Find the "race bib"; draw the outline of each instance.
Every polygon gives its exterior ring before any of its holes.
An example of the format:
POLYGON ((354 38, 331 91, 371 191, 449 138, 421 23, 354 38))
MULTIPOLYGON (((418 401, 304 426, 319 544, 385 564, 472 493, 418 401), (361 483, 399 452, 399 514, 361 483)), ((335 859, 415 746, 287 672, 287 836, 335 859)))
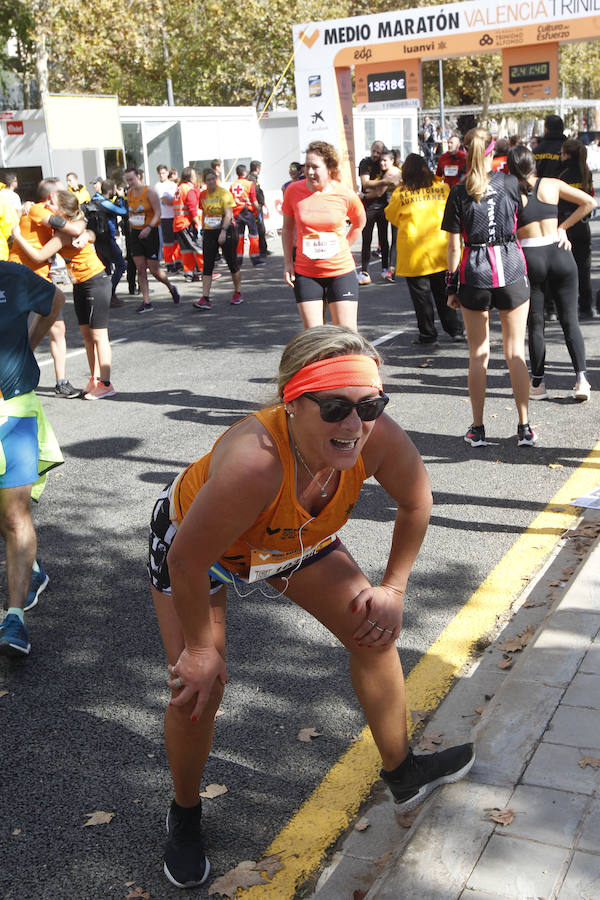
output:
POLYGON ((129 221, 131 227, 142 229, 145 225, 145 217, 142 213, 142 215, 130 215, 129 221))
POLYGON ((450 165, 444 167, 444 175, 452 177, 458 175, 458 165, 450 165))
POLYGON ((222 219, 222 216, 205 216, 203 222, 205 228, 210 229, 214 229, 220 227, 222 219))
POLYGON ((304 255, 311 259, 330 259, 336 256, 339 252, 339 244, 337 235, 333 233, 312 233, 303 237, 302 248, 304 255))
POLYGON ((251 550, 250 566, 247 581, 252 582, 266 579, 295 566, 313 556, 333 542, 338 535, 335 534, 326 538, 314 547, 305 548, 303 553, 296 551, 281 552, 265 550, 251 550))

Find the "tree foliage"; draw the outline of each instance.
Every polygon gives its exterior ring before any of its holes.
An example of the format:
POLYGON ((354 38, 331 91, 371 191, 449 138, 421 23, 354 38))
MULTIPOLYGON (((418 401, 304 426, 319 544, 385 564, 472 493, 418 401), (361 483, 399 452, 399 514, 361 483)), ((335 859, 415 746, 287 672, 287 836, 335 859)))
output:
MULTIPOLYGON (((30 84, 54 92, 117 94, 122 105, 165 103, 167 76, 172 82, 176 105, 264 105, 293 54, 291 24, 401 9, 414 6, 414 0, 246 0, 241 16, 224 0, 113 0, 96 0, 92 5, 78 0, 3 0, 6 11, 0 22, 0 83, 4 72, 13 74, 23 83, 26 105, 37 100, 39 89, 29 95, 30 84), (10 36, 11 54, 5 49, 10 36)), ((472 57, 444 60, 444 82, 446 106, 500 101, 500 54, 484 54, 472 57)), ((596 97, 600 95, 600 41, 561 47, 560 76, 568 95, 596 97)), ((438 61, 426 61, 423 66, 424 105, 438 105, 438 61)), ((293 65, 277 88, 276 99, 294 105, 293 65)))

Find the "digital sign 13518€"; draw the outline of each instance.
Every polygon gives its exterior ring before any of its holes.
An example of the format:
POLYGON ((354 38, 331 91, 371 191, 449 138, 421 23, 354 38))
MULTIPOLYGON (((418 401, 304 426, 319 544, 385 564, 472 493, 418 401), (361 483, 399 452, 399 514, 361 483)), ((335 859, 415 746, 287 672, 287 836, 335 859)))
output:
POLYGON ((406 75, 405 71, 398 71, 394 72, 373 74, 368 77, 367 85, 369 102, 406 99, 406 75))

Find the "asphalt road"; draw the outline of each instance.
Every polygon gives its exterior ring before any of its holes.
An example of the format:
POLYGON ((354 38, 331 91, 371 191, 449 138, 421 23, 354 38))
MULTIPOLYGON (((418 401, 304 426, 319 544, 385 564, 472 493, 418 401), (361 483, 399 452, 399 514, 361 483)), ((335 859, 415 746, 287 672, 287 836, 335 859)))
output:
MULTIPOLYGON (((35 513, 40 553, 52 581, 28 621, 33 650, 22 665, 0 660, 0 706, 4 763, 0 791, 3 814, 0 886, 4 900, 60 900, 126 897, 128 881, 163 900, 182 896, 162 875, 164 816, 172 795, 160 730, 167 676, 145 576, 146 527, 156 494, 185 463, 205 453, 222 430, 245 413, 269 401, 281 348, 300 329, 295 304, 281 277, 281 256, 273 255, 263 269, 244 272, 244 305, 229 307, 230 281, 227 275, 214 284, 212 313, 194 312, 189 301, 199 296, 195 285, 182 285, 183 303, 175 308, 162 288, 154 285, 154 313, 137 316, 135 297, 111 315, 116 398, 101 402, 64 401, 53 396, 53 369, 42 346, 40 392, 63 449, 66 464, 50 475, 46 491, 35 513), (87 815, 99 809, 116 814, 109 824, 86 827, 87 815)), ((598 416, 600 320, 583 324, 593 393, 591 402, 578 407, 570 399, 573 377, 559 325, 548 326, 548 385, 552 400, 531 406, 531 421, 541 437, 537 448, 516 448, 516 418, 496 320, 487 409, 488 448, 472 449, 461 438, 471 420, 466 387, 467 346, 445 343, 429 354, 410 345, 416 322, 402 281, 392 285, 379 283, 361 290, 359 326, 370 340, 401 332, 381 343, 389 413, 406 428, 424 457, 432 480, 435 500, 431 526, 410 582, 400 648, 406 671, 414 665, 506 551, 583 460, 600 437, 598 416)), ((214 876, 244 860, 258 857, 364 725, 349 683, 345 651, 321 627, 283 598, 246 597, 230 599, 228 685, 204 782, 225 784, 229 792, 203 806, 214 876), (323 736, 310 744, 297 742, 298 729, 313 725, 323 736)), ((368 482, 343 538, 369 577, 377 581, 384 569, 395 510, 380 488, 368 482)), ((70 357, 67 376, 80 387, 88 380, 84 355, 70 357)), ((70 302, 66 312, 70 352, 82 347, 70 302)), ((600 248, 600 224, 594 221, 595 244, 600 248)))

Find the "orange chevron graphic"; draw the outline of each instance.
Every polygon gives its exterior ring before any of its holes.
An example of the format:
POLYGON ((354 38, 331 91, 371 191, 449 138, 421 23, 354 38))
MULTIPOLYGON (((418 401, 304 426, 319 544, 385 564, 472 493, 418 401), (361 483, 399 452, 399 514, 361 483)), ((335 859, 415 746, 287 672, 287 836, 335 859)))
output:
POLYGON ((309 38, 308 34, 305 32, 300 32, 300 40, 309 48, 311 48, 319 37, 319 31, 317 28, 309 38))

